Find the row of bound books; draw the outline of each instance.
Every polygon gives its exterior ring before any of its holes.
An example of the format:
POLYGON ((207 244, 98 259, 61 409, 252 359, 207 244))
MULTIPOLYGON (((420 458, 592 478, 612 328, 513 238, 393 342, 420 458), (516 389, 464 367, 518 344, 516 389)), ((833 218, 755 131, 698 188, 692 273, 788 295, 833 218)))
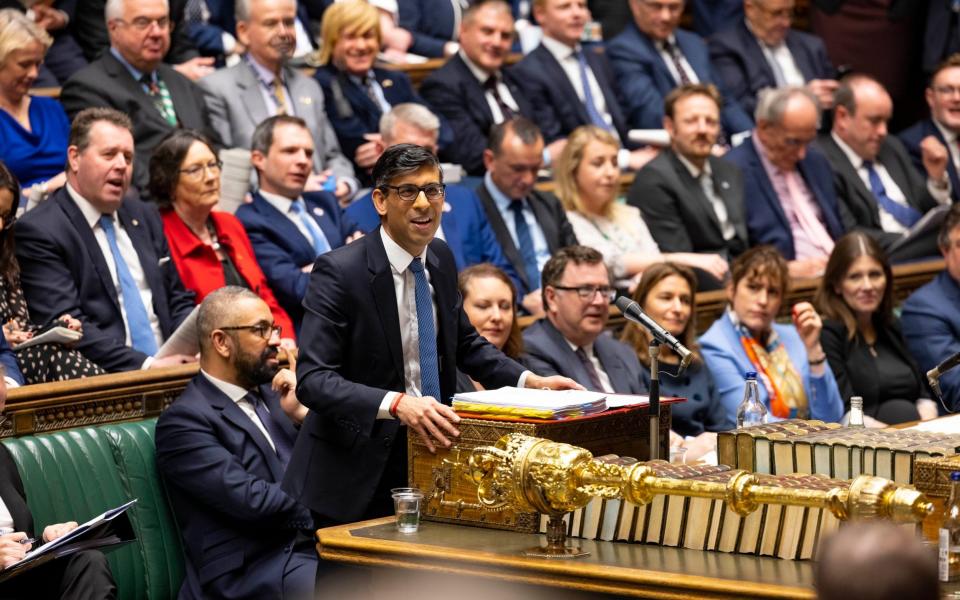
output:
POLYGON ((841 428, 838 424, 794 419, 718 433, 718 457, 720 462, 758 473, 780 475, 792 473, 819 474, 841 480, 853 479, 861 475, 876 475, 903 484, 913 484, 916 461, 925 458, 949 456, 960 452, 960 435, 911 430, 841 428))
MULTIPOLYGON (((820 540, 839 526, 840 522, 828 509, 796 506, 762 505, 746 517, 742 517, 729 508, 724 500, 658 494, 650 504, 636 505, 619 499, 609 500, 595 498, 585 507, 565 516, 569 536, 596 540, 643 543, 684 548, 776 557, 783 559, 800 560, 814 558, 820 540)), ((647 462, 660 477, 727 483, 734 473, 729 467, 722 465, 675 465, 661 461, 647 462)), ((824 490, 849 486, 849 482, 831 479, 821 475, 759 476, 762 484, 794 488, 824 490)), ((546 532, 547 516, 541 516, 540 531, 546 532)))

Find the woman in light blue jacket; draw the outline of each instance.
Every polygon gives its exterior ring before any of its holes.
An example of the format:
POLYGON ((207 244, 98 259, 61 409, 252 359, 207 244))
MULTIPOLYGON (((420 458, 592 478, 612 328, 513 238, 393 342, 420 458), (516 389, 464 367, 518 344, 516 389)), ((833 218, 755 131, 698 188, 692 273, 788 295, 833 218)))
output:
POLYGON ((725 410, 728 428, 735 428, 737 408, 743 397, 745 371, 758 372, 760 397, 773 419, 800 418, 839 421, 843 414, 843 405, 835 378, 826 361, 826 356, 820 344, 821 319, 810 302, 800 302, 792 308, 793 324, 785 325, 775 323, 788 283, 787 263, 772 246, 759 246, 749 250, 735 260, 731 269, 731 280, 727 287, 729 305, 727 310, 700 339, 701 352, 715 380, 725 410))

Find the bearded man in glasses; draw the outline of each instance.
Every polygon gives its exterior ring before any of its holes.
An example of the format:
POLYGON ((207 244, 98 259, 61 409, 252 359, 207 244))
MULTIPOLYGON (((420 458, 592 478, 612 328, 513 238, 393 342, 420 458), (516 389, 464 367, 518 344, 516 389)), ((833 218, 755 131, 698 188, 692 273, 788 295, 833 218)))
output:
POLYGON ((407 430, 420 436, 429 450, 449 446, 458 435, 459 418, 448 405, 454 392, 458 368, 488 389, 508 386, 559 389, 579 388, 570 378, 537 376, 501 353, 476 332, 465 315, 457 288, 455 259, 444 241, 434 239, 444 205, 444 186, 438 160, 429 149, 411 144, 398 144, 385 150, 373 169, 374 190, 372 198, 382 225, 361 239, 318 257, 313 269, 304 303, 297 393, 309 410, 282 487, 313 511, 317 527, 385 516, 394 511, 389 489, 407 485, 407 430))

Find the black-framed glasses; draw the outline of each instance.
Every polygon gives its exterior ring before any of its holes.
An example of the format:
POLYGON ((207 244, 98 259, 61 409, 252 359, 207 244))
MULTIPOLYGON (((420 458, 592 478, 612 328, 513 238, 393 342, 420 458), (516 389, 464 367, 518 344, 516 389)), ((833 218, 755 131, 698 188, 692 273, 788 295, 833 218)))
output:
POLYGON ((557 290, 570 291, 575 291, 582 300, 592 300, 598 291, 607 302, 613 301, 617 292, 613 287, 608 285, 602 286, 591 285, 577 286, 575 287, 554 285, 553 288, 557 290))
POLYGON ((442 199, 445 194, 445 184, 437 183, 431 183, 424 186, 419 186, 411 184, 403 184, 398 186, 390 185, 383 185, 380 189, 391 189, 396 191, 398 196, 402 201, 413 203, 422 191, 428 201, 436 201, 442 199))
POLYGON ((200 179, 207 170, 214 174, 219 174, 223 164, 221 160, 217 159, 203 164, 197 164, 187 168, 178 170, 180 173, 192 179, 200 179))
POLYGON ((283 326, 276 325, 269 323, 259 323, 252 325, 219 327, 219 329, 226 331, 237 330, 248 330, 265 340, 270 340, 275 335, 280 338, 283 326))

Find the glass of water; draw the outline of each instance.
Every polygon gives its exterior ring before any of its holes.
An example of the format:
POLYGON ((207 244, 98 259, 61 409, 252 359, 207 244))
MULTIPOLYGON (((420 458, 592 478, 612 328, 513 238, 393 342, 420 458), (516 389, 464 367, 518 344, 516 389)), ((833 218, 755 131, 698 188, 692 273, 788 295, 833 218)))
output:
POLYGON ((416 488, 398 488, 393 491, 392 496, 394 502, 397 528, 400 533, 414 533, 418 531, 420 518, 420 506, 423 496, 422 492, 416 488))

